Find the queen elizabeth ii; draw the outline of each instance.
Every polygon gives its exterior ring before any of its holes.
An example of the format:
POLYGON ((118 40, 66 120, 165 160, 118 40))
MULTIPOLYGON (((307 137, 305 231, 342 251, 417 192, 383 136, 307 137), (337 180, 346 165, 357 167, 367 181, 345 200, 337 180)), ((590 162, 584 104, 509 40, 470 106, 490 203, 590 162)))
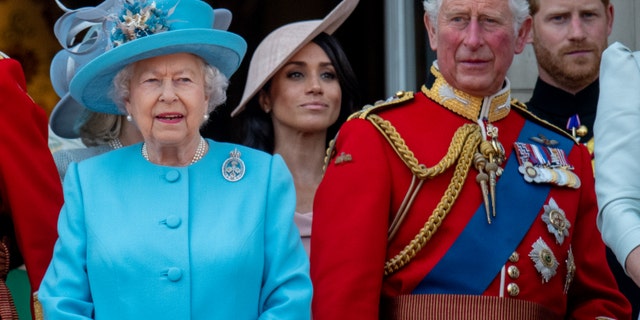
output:
MULTIPOLYGON (((213 9, 201 0, 114 1, 100 7, 105 13, 104 29, 113 47, 97 57, 76 73, 70 84, 70 94, 78 102, 96 112, 123 114, 141 131, 143 142, 69 165, 64 182, 65 203, 61 211, 58 226, 59 236, 51 263, 37 293, 46 319, 308 319, 312 289, 308 274, 308 261, 293 220, 295 193, 291 177, 282 158, 237 145, 201 138, 199 131, 211 111, 226 100, 227 80, 239 66, 246 49, 244 40, 231 32, 213 29, 213 9)), ((94 15, 78 12, 75 19, 94 15)))

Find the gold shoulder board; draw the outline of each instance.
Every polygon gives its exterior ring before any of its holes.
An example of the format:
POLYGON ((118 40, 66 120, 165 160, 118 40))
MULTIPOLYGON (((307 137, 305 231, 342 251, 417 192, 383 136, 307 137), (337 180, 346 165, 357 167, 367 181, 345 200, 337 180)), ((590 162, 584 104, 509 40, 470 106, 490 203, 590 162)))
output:
POLYGON ((376 102, 372 105, 370 104, 366 105, 360 110, 350 115, 349 120, 357 118, 364 119, 371 113, 375 113, 389 108, 397 106, 401 104, 406 101, 412 100, 414 97, 414 93, 411 91, 398 91, 391 97, 386 100, 380 100, 376 102))

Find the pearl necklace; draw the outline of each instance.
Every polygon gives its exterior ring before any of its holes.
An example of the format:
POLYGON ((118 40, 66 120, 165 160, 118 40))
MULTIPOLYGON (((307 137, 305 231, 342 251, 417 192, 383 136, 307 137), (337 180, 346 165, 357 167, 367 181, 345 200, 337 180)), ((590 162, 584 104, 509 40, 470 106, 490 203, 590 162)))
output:
POLYGON ((109 141, 108 144, 111 148, 115 150, 123 147, 123 145, 119 139, 120 138, 116 138, 114 139, 109 141))
MULTIPOLYGON (((193 158, 192 159, 190 163, 190 165, 191 165, 201 160, 206 153, 208 144, 206 142, 204 138, 200 137, 200 141, 197 148, 193 158)), ((147 149, 147 145, 145 142, 142 147, 142 154, 144 158, 148 161, 150 161, 147 149)))

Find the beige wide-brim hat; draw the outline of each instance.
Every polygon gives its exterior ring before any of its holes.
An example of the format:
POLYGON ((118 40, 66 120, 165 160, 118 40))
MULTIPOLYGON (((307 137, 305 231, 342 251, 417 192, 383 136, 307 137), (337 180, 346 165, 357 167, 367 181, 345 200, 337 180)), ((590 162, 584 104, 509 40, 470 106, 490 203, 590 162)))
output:
POLYGON ((246 83, 240 104, 232 111, 231 116, 233 117, 240 113, 245 108, 248 101, 252 99, 269 80, 286 62, 308 43, 321 33, 333 34, 337 29, 349 16, 358 4, 359 0, 342 0, 323 20, 310 20, 291 23, 283 26, 270 33, 257 47, 251 59, 246 83))

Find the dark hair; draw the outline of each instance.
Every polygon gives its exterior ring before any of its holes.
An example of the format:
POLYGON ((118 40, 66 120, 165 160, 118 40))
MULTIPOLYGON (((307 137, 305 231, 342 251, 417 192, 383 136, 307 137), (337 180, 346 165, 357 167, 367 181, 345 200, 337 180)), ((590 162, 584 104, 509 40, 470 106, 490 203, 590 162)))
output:
MULTIPOLYGON (((333 37, 325 33, 321 33, 311 41, 320 46, 327 55, 335 69, 339 83, 342 95, 342 101, 339 116, 335 123, 328 128, 327 133, 327 145, 332 138, 336 135, 341 125, 345 122, 349 115, 356 111, 360 106, 360 95, 359 86, 356 77, 344 51, 338 41, 333 37)), ((272 121, 270 115, 264 112, 260 107, 258 101, 259 94, 256 94, 248 103, 246 109, 241 115, 245 117, 242 142, 244 145, 271 153, 274 151, 274 130, 272 121)), ((264 86, 261 90, 270 90, 271 79, 264 86)))

